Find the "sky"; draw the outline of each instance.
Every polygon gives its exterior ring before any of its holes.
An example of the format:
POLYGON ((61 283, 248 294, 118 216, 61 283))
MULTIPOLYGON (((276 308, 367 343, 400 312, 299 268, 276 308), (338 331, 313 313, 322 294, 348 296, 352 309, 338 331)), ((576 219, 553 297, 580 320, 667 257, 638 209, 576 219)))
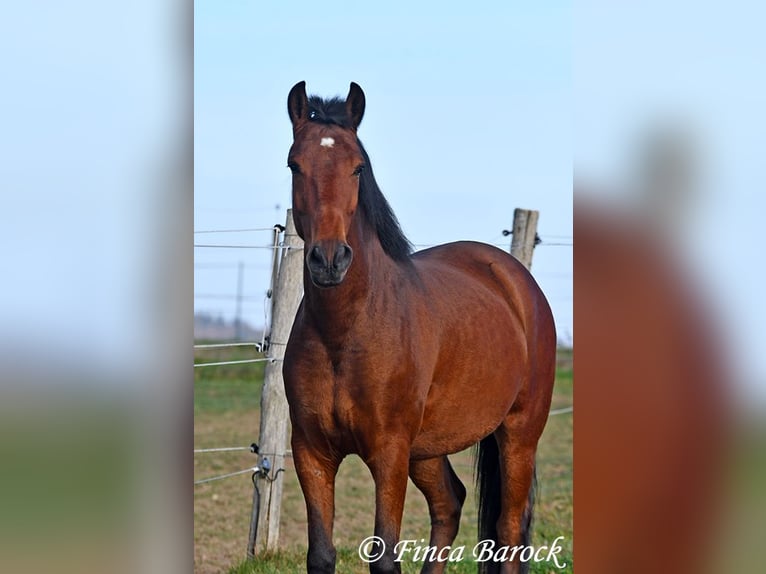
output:
POLYGON ((6 360, 37 366, 47 365, 55 373, 70 372, 70 367, 125 373, 134 364, 149 364, 134 357, 154 348, 147 333, 155 332, 158 263, 173 241, 160 238, 163 229, 171 238, 190 225, 181 200, 175 205, 175 176, 187 130, 190 83, 184 86, 185 66, 181 27, 185 21, 178 2, 136 1, 128 7, 109 6, 92 0, 77 0, 64 4, 33 0, 19 4, 5 3, 0 11, 0 68, 3 72, 3 88, 0 92, 0 206, 0 262, 7 271, 0 299, 0 373, 6 360), (57 359, 29 360, 43 348, 57 359))
MULTIPOLYGON (((573 340, 572 268, 571 3, 476 4, 447 9, 435 2, 337 3, 331 8, 315 3, 200 2, 195 3, 194 116, 195 244, 267 246, 271 239, 269 231, 207 234, 199 231, 268 228, 283 221, 290 202, 290 175, 285 163, 292 136, 286 109, 286 95, 294 84, 305 79, 309 94, 346 96, 351 80, 364 89, 368 106, 358 134, 369 152, 378 182, 410 239, 417 247, 467 239, 497 244, 508 250, 510 239, 501 232, 511 228, 514 207, 540 210, 538 232, 544 241, 534 254, 532 271, 552 305, 560 339, 573 340)), ((264 324, 264 295, 269 283, 270 253, 267 249, 199 248, 195 248, 195 310, 230 319, 235 315, 238 263, 243 262, 243 318, 256 327, 264 324)))

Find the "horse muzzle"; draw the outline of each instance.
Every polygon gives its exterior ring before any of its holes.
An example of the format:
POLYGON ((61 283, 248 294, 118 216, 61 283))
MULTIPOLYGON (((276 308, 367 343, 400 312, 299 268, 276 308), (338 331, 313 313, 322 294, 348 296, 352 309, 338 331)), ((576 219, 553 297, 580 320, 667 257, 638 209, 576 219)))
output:
POLYGON ((316 242, 308 251, 306 258, 307 268, 312 281, 317 287, 327 288, 339 285, 345 277, 353 258, 353 249, 344 242, 316 242))

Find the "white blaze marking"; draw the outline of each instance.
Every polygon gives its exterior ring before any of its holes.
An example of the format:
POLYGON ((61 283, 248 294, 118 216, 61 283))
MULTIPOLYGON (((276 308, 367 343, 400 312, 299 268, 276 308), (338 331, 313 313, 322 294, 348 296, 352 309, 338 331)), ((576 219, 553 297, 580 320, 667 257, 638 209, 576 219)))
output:
POLYGON ((331 137, 323 137, 321 140, 320 144, 322 147, 326 147, 331 148, 334 146, 335 140, 331 137))

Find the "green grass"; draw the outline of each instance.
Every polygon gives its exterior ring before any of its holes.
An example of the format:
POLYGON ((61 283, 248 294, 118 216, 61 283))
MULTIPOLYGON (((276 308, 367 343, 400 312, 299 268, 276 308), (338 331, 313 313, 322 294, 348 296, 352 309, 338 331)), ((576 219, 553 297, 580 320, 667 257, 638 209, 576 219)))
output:
POLYGON ((262 376, 255 380, 251 378, 228 378, 217 377, 195 386, 195 405, 194 410, 195 416, 213 415, 224 413, 251 411, 259 408, 262 383, 262 376))
MULTIPOLYGON (((195 572, 202 574, 225 572, 232 574, 252 574, 305 572, 306 530, 304 501, 291 462, 286 467, 280 537, 282 548, 277 552, 244 561, 252 498, 252 485, 247 475, 195 487, 195 572)), ((195 448, 248 445, 258 439, 260 394, 264 363, 195 369, 195 448)), ((568 566, 560 571, 551 563, 531 563, 531 573, 572 572, 572 415, 565 414, 551 418, 541 439, 538 454, 538 487, 533 545, 549 544, 557 537, 564 536, 559 560, 568 566)), ((338 549, 337 574, 365 573, 370 571, 357 555, 357 544, 372 533, 374 510, 374 486, 367 469, 358 457, 349 457, 342 465, 337 479, 335 543, 338 549)), ((465 545, 466 549, 464 561, 447 565, 447 573, 477 572, 470 554, 476 540, 476 511, 471 453, 467 451, 450 457, 455 470, 469 491, 458 536, 453 546, 465 545)), ((254 455, 244 452, 199 455, 195 457, 195 479, 246 468, 255 462, 254 455)), ((409 484, 402 528, 402 538, 428 540, 429 524, 427 508, 421 494, 409 484)), ((552 405, 553 409, 572 405, 572 385, 571 354, 560 359, 552 405)), ((253 351, 236 348, 200 354, 195 362, 244 359, 257 356, 253 351)), ((402 564, 404 574, 419 572, 422 563, 405 560, 402 564)))

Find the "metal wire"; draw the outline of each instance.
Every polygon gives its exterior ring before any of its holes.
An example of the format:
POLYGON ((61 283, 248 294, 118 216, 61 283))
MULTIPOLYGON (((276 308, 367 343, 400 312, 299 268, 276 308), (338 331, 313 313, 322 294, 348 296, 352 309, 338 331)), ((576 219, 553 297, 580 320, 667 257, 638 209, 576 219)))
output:
POLYGON ((267 228, 256 228, 238 229, 216 230, 210 230, 194 231, 194 234, 224 233, 250 232, 272 231, 274 227, 269 227, 267 228))
POLYGON ((251 472, 259 472, 259 467, 255 466, 239 471, 223 475, 212 477, 207 478, 195 481, 193 485, 198 485, 240 475, 251 472))
POLYGON ((235 342, 233 343, 205 344, 194 345, 194 349, 222 348, 228 347, 245 346, 252 346, 259 347, 260 343, 258 342, 235 342))
POLYGON ((194 449, 194 454, 203 453, 220 452, 243 451, 247 450, 251 452, 251 447, 223 447, 221 448, 214 448, 198 449, 194 449))
MULTIPOLYGON (((253 452, 252 445, 245 447, 229 447, 217 448, 197 449, 193 450, 195 454, 204 453, 234 451, 248 451, 253 452)), ((288 458, 292 457, 292 449, 286 449, 284 453, 277 453, 257 452, 258 455, 264 457, 279 457, 277 456, 288 458)))
POLYGON ((283 359, 271 358, 260 358, 256 359, 252 359, 229 361, 214 362, 210 362, 194 364, 194 368, 211 366, 215 366, 230 365, 251 363, 262 362, 275 362, 280 361, 283 359))
POLYGON ((255 249, 275 249, 275 247, 270 245, 232 245, 210 244, 196 244, 195 242, 194 247, 197 248, 232 248, 255 249))

